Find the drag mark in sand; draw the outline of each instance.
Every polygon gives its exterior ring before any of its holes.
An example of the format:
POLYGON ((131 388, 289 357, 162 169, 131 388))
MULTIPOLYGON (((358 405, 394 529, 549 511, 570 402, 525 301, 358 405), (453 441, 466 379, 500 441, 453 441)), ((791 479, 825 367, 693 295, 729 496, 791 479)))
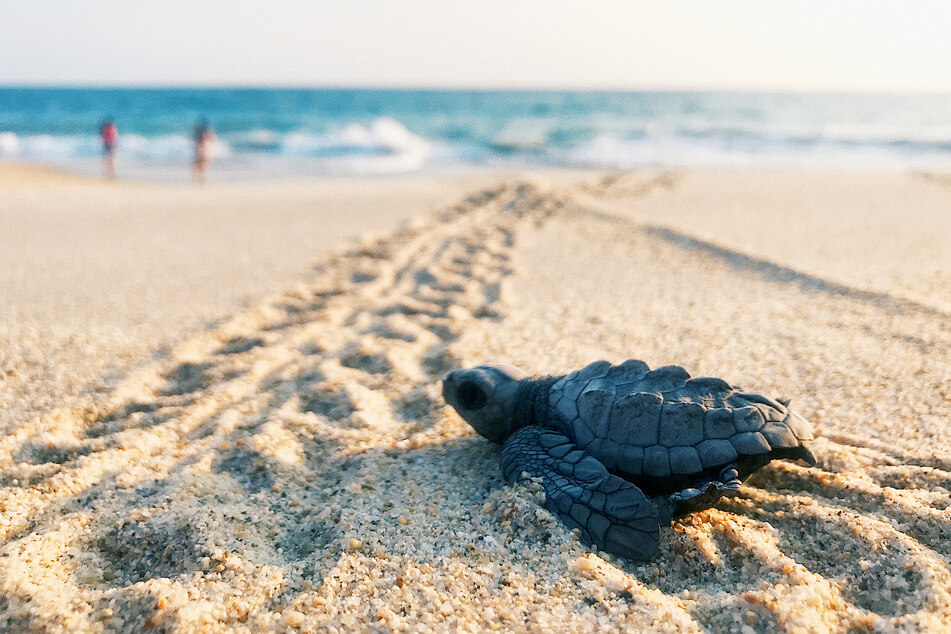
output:
POLYGON ((935 307, 888 293, 860 289, 791 268, 774 262, 749 255, 708 242, 664 226, 644 225, 643 228, 648 234, 690 250, 699 250, 723 260, 733 267, 742 270, 752 270, 773 281, 788 284, 795 284, 805 290, 849 296, 862 301, 872 303, 883 309, 891 311, 904 311, 913 310, 933 313, 936 316, 951 319, 951 315, 935 307))

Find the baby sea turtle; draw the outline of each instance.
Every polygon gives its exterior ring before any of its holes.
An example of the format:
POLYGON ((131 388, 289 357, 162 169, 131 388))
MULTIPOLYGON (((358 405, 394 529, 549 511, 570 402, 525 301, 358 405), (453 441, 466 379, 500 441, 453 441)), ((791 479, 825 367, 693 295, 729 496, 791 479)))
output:
POLYGON ((500 465, 506 481, 517 481, 523 472, 542 480, 548 508, 570 527, 580 529, 583 540, 601 549, 631 559, 648 559, 658 548, 659 527, 682 515, 712 506, 721 496, 734 493, 746 478, 773 459, 802 460, 813 466, 815 458, 803 442, 813 439, 812 426, 784 402, 745 392, 719 378, 693 378, 680 366, 666 366, 651 370, 643 361, 629 360, 617 366, 601 360, 566 376, 534 378, 511 366, 487 365, 448 373, 443 382, 443 396, 478 433, 503 446, 500 465))

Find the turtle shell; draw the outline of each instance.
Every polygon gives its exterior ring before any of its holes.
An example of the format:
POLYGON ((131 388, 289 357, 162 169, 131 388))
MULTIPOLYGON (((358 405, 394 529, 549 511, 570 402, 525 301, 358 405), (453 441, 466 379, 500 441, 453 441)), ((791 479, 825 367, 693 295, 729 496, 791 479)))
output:
POLYGON ((558 380, 549 391, 549 425, 565 433, 579 446, 603 463, 608 470, 638 478, 685 478, 732 464, 754 462, 758 466, 774 458, 812 458, 801 442, 813 439, 811 424, 780 402, 757 394, 747 393, 721 379, 703 377, 693 378, 680 366, 665 366, 652 370, 642 361, 630 360, 614 366, 605 361, 595 362, 558 380))

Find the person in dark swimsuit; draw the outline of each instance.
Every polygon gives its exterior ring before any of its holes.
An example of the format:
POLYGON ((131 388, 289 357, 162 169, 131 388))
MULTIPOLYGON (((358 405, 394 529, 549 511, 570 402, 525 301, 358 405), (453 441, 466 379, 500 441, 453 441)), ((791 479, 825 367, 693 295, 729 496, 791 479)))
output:
POLYGON ((193 166, 194 177, 196 182, 201 183, 205 183, 207 176, 207 171, 211 161, 212 157, 213 144, 216 137, 210 126, 206 120, 202 119, 196 127, 194 134, 195 150, 195 158, 193 166))

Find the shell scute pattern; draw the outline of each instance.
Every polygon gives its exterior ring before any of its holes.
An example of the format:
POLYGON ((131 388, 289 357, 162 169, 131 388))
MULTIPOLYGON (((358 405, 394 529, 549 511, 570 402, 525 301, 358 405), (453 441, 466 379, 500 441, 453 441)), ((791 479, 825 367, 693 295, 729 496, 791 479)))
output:
POLYGON ((663 366, 647 373, 642 381, 645 385, 642 391, 651 391, 663 393, 678 390, 684 386, 691 376, 682 367, 676 366, 663 366))
POLYGON ((759 455, 767 453, 772 449, 762 434, 755 432, 742 432, 733 436, 730 441, 738 453, 744 455, 759 455))
POLYGON ((614 403, 612 418, 612 425, 622 426, 627 431, 621 438, 626 444, 641 447, 655 445, 658 441, 660 421, 663 399, 661 395, 653 392, 638 392, 623 396, 614 403))
POLYGON ((628 445, 620 445, 619 469, 624 472, 634 476, 638 476, 642 473, 644 453, 643 447, 628 445))
POLYGON ((781 410, 762 404, 757 403, 753 405, 759 409, 767 423, 771 422, 776 423, 782 422, 788 414, 785 410, 781 410))
POLYGON ((605 361, 596 362, 559 380, 553 385, 550 396, 554 411, 577 444, 604 462, 608 469, 657 477, 688 475, 737 459, 738 455, 759 455, 775 449, 797 447, 800 441, 812 438, 810 425, 800 417, 794 418, 784 404, 761 395, 742 392, 722 379, 709 377, 693 378, 680 366, 664 366, 651 371, 643 361, 630 360, 614 367, 605 361), (692 451, 670 452, 675 447, 689 447, 692 451))
MULTIPOLYGON (((752 407, 757 409, 760 413, 764 422, 782 422, 788 417, 789 413, 788 408, 779 402, 759 394, 739 392, 734 392, 724 403, 735 411, 752 407)), ((751 426, 752 422, 751 420, 747 428, 742 428, 738 426, 738 431, 754 431, 751 426)))
POLYGON ((698 403, 690 402, 664 403, 661 411, 660 424, 659 443, 665 446, 670 447, 681 445, 695 445, 704 439, 703 423, 704 417, 704 407, 698 403))
POLYGON ((628 360, 618 365, 612 367, 607 374, 607 378, 619 386, 640 381, 647 375, 650 370, 645 362, 638 360, 628 360))
POLYGON ((765 422, 763 415, 757 407, 749 405, 731 410, 734 426, 738 432, 755 432, 762 428, 765 422))
POLYGON ((576 420, 578 416, 577 400, 577 394, 573 399, 570 393, 566 390, 556 403, 555 408, 556 413, 565 423, 571 423, 576 420))
POLYGON ((704 433, 706 438, 715 439, 728 439, 737 433, 736 429, 733 424, 733 418, 732 413, 729 409, 721 408, 709 409, 705 412, 704 419, 704 433))
POLYGON ((702 464, 706 468, 710 468, 731 463, 736 459, 738 455, 736 449, 729 440, 716 438, 708 438, 697 445, 702 464))
POLYGON ((689 446, 679 446, 669 449, 669 460, 671 472, 680 475, 690 475, 700 473, 703 469, 701 458, 696 448, 689 446))
POLYGON ((604 441, 604 439, 596 437, 586 448, 586 450, 593 455, 597 456, 600 461, 602 454, 602 444, 604 441))
POLYGON ((576 419, 573 429, 575 442, 581 447, 591 451, 595 450, 591 446, 596 440, 594 435, 590 428, 578 419, 576 419))
POLYGON ((712 398, 726 399, 735 391, 733 387, 723 379, 711 377, 696 377, 688 380, 684 387, 692 393, 699 397, 708 396, 712 398))
POLYGON ((566 395, 566 392, 575 382, 578 372, 576 371, 561 378, 555 383, 552 386, 549 393, 550 401, 552 402, 556 402, 566 395))
POLYGON ((730 407, 727 403, 733 392, 733 388, 727 383, 719 379, 700 378, 687 380, 683 386, 675 390, 664 392, 665 401, 676 402, 692 402, 702 405, 704 409, 730 407))
POLYGON ((608 438, 614 442, 621 445, 628 445, 632 444, 632 438, 635 437, 639 430, 639 420, 630 414, 629 410, 632 406, 632 393, 619 397, 612 403, 611 422, 608 432, 608 438))
POLYGON ((643 473, 648 476, 659 478, 665 478, 670 476, 670 469, 669 465, 668 452, 666 448, 658 445, 654 445, 644 450, 643 473))
POLYGON ((769 422, 760 431, 770 445, 773 449, 782 448, 796 448, 799 444, 799 440, 788 426, 769 422))
POLYGON ((596 438, 607 438, 610 428, 612 407, 615 397, 614 387, 608 380, 601 378, 591 379, 578 397, 577 408, 581 419, 576 425, 587 425, 596 438))
POLYGON ((814 437, 811 424, 804 418, 796 412, 789 412, 789 414, 783 422, 792 430, 800 441, 812 440, 814 437))
POLYGON ((761 409, 767 409, 776 411, 784 417, 788 409, 784 405, 773 399, 767 397, 760 394, 739 392, 735 396, 740 399, 752 404, 756 404, 762 406, 761 409))
POLYGON ((555 406, 557 413, 566 424, 574 424, 578 417, 578 399, 582 391, 588 385, 588 380, 583 380, 579 378, 580 372, 575 371, 564 378, 565 383, 561 389, 561 395, 555 406))
POLYGON ((580 380, 588 380, 598 378, 604 378, 610 370, 612 366, 608 361, 601 360, 592 363, 580 370, 577 378, 580 380))
MULTIPOLYGON (((563 387, 557 387, 553 386, 549 393, 549 402, 556 405, 560 401, 563 396, 564 392, 563 387)), ((563 383, 560 380, 559 383, 563 383)))
POLYGON ((613 471, 618 467, 620 459, 620 448, 619 444, 609 439, 602 439, 598 456, 601 461, 609 471, 613 471))

